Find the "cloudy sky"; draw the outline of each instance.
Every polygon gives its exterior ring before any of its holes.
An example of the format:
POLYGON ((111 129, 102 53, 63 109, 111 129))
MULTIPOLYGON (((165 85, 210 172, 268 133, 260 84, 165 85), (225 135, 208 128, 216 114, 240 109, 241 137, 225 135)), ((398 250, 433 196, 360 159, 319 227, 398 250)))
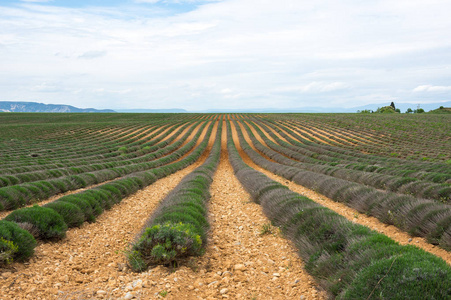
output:
POLYGON ((240 108, 352 107, 373 103, 407 102, 423 104, 451 101, 451 0, 377 0, 373 1, 351 0, 277 0, 81 0, 77 1, 59 0, 1 0, 0 5, 0 101, 33 101, 55 104, 68 104, 80 107, 123 109, 128 108, 181 108, 189 110, 240 108))

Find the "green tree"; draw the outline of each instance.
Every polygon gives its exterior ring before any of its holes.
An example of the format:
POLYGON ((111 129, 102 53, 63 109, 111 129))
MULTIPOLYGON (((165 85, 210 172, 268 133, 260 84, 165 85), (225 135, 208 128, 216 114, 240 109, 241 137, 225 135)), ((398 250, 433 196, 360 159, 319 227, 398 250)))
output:
POLYGON ((376 111, 376 113, 393 113, 397 112, 395 110, 392 106, 383 106, 385 107, 378 108, 376 111))
POLYGON ((413 110, 410 108, 409 107, 406 111, 406 113, 413 113, 413 110))

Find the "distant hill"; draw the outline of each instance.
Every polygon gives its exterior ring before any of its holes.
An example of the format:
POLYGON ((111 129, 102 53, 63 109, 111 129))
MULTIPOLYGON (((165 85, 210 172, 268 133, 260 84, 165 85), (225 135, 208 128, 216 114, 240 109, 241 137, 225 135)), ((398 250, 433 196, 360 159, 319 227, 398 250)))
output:
POLYGON ((432 110, 427 113, 436 114, 451 114, 451 107, 442 107, 444 108, 440 108, 433 110, 432 110))
POLYGON ((115 111, 110 109, 100 110, 89 108, 84 109, 68 105, 64 105, 46 104, 34 102, 20 102, 0 101, 0 112, 36 112, 59 113, 114 113, 115 111))

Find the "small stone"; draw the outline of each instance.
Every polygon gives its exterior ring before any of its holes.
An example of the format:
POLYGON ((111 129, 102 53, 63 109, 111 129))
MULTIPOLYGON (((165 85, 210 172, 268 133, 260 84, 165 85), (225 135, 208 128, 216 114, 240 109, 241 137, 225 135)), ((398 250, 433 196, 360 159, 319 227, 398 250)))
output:
POLYGON ((106 295, 107 293, 107 292, 103 290, 99 290, 95 293, 98 295, 106 295))
POLYGON ((110 280, 108 283, 109 286, 111 287, 116 286, 117 283, 116 280, 112 279, 114 280, 110 280))
POLYGON ((273 276, 276 277, 280 277, 280 274, 278 273, 273 273, 273 276))
POLYGON ((227 276, 231 276, 234 274, 230 273, 232 272, 227 271, 223 272, 222 276, 225 276, 223 277, 227 276))
POLYGON ((409 237, 408 242, 411 242, 412 240, 412 238, 410 238, 409 237))
POLYGON ((126 268, 126 264, 124 263, 125 264, 117 263, 117 267, 119 271, 124 271, 126 268))
POLYGON ((228 291, 228 289, 226 288, 224 288, 220 290, 220 294, 222 295, 227 293, 228 291))
POLYGON ((142 288, 143 284, 143 281, 140 279, 136 280, 132 283, 132 285, 134 289, 138 289, 142 288))
POLYGON ((195 281, 194 286, 199 287, 203 285, 203 283, 201 279, 199 279, 195 281))
POLYGON ((190 285, 189 287, 188 285, 188 289, 191 291, 194 290, 194 286, 190 285))
POLYGON ((49 288, 51 289, 47 289, 46 292, 47 294, 51 294, 55 295, 58 294, 58 290, 57 289, 49 288))
POLYGON ((300 298, 300 300, 303 300, 307 298, 303 295, 301 295, 300 298))
POLYGON ((230 282, 230 278, 229 277, 225 277, 223 278, 222 278, 221 282, 226 283, 224 284, 228 284, 230 282))
POLYGON ((244 264, 236 264, 234 267, 235 270, 244 271, 246 268, 244 264))
POLYGON ((126 291, 132 291, 133 289, 132 285, 130 284, 128 284, 125 288, 126 291))
POLYGON ((209 286, 209 287, 213 285, 219 281, 213 281, 207 285, 209 286))
POLYGON ((77 277, 75 280, 76 283, 83 283, 84 281, 85 280, 81 277, 77 277))
POLYGON ((134 298, 134 295, 132 293, 128 292, 124 297, 125 300, 129 300, 134 298))

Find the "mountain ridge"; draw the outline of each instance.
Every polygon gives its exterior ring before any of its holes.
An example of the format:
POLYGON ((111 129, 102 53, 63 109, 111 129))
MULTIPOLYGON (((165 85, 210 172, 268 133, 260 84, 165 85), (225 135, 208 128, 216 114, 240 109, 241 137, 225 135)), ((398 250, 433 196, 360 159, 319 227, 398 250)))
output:
POLYGON ((70 105, 60 104, 47 104, 35 102, 5 101, 0 101, 0 112, 37 112, 60 113, 115 113, 115 111, 110 109, 106 109, 100 110, 92 108, 78 108, 70 105))

